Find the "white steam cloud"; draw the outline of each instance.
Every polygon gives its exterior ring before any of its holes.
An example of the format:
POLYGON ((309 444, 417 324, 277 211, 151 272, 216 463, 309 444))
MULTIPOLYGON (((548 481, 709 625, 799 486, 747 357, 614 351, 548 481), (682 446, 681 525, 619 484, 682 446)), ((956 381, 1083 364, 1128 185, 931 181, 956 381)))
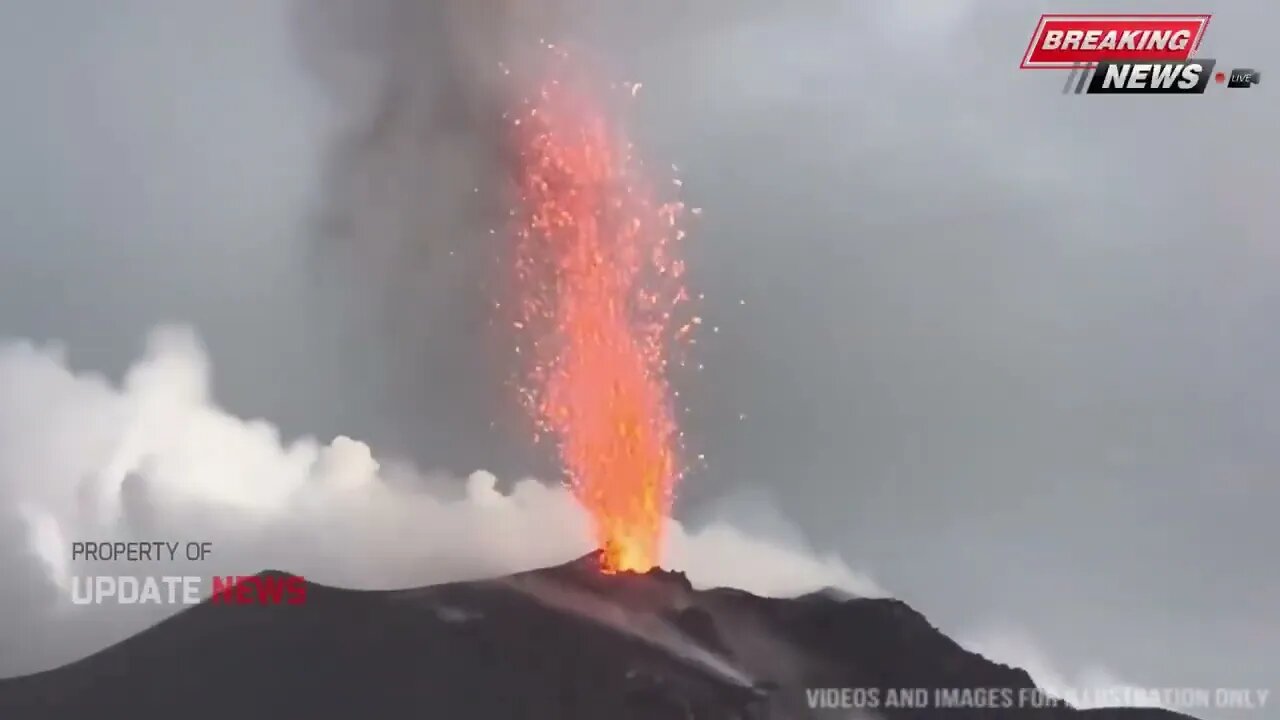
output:
POLYGON ((1038 687, 1080 709, 1121 706, 1162 707, 1157 696, 1150 692, 1149 688, 1121 679, 1110 669, 1098 664, 1086 665, 1073 672, 1066 672, 1052 660, 1030 633, 1022 629, 1005 625, 987 627, 961 640, 962 646, 991 660, 1025 670, 1038 687), (1123 703, 1108 700, 1118 697, 1126 699, 1123 703))
MULTIPOLYGON (((193 331, 168 327, 153 332, 143 357, 118 382, 70 370, 61 352, 19 341, 0 344, 0 506, 18 511, 0 519, 0 536, 20 539, 0 561, 7 578, 27 578, 22 593, 0 593, 0 644, 15 650, 0 657, 0 675, 70 661, 157 620, 154 609, 71 605, 67 581, 74 574, 246 574, 269 568, 292 571, 324 584, 364 588, 405 587, 507 573, 565 561, 591 550, 588 520, 566 490, 525 478, 503 493, 493 475, 479 470, 463 483, 376 460, 368 445, 344 436, 325 444, 309 437, 286 442, 271 423, 239 418, 218 407, 211 397, 209 362, 193 331), (214 555, 200 564, 134 563, 126 567, 100 562, 72 563, 71 542, 109 540, 210 541, 214 555)), ((730 585, 766 595, 791 595, 830 586, 867 597, 883 594, 877 585, 834 557, 816 558, 796 542, 766 540, 717 521, 693 530, 671 521, 666 565, 686 571, 697 586, 730 585)))

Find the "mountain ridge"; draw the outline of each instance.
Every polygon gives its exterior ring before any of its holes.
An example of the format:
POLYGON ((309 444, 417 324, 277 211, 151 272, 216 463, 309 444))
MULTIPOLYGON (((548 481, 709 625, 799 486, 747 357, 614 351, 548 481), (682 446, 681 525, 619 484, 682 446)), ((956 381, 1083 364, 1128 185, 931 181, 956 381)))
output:
MULTIPOLYGON (((563 564, 500 577, 396 590, 355 590, 307 582, 306 604, 274 606, 196 605, 101 651, 61 667, 0 682, 0 718, 29 719, 127 716, 132 718, 359 717, 565 718, 838 718, 850 711, 811 709, 806 690, 838 688, 889 689, 902 688, 1035 688, 1030 674, 965 650, 904 602, 892 599, 845 597, 822 591, 787 599, 761 597, 735 588, 695 589, 683 573, 656 568, 646 573, 603 574, 594 553, 563 564)), ((1185 720, 1188 716, 1155 708, 1075 710, 1063 708, 866 708, 865 717, 983 719, 1185 720)), ((266 569, 259 576, 286 574, 266 569)))

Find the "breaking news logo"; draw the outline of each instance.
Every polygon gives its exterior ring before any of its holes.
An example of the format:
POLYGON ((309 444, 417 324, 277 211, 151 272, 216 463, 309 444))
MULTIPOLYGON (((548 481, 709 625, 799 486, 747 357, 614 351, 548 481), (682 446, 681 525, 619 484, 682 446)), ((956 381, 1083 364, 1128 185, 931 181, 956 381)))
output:
POLYGON ((1113 15, 1043 14, 1040 19, 1021 63, 1022 69, 1077 69, 1094 66, 1105 60, 1119 64, 1136 61, 1171 63, 1187 61, 1198 47, 1211 17, 1207 15, 1113 15))
MULTIPOLYGON (((1214 73, 1215 59, 1193 58, 1211 18, 1208 14, 1049 14, 1041 16, 1022 59, 1021 69, 1057 69, 1070 71, 1062 92, 1081 94, 1203 94, 1212 79, 1219 84, 1227 83, 1228 75, 1222 72, 1214 73)), ((1246 88, 1260 82, 1260 73, 1250 68, 1239 68, 1231 71, 1227 88, 1246 88)))

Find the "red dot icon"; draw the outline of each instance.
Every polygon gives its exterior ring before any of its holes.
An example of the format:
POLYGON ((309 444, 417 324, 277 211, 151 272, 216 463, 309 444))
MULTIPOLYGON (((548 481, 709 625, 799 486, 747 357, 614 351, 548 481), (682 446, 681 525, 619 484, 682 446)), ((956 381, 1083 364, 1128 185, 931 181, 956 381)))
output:
POLYGON ((1220 71, 1215 73, 1215 81, 1219 84, 1223 84, 1226 80, 1226 74, 1220 71))

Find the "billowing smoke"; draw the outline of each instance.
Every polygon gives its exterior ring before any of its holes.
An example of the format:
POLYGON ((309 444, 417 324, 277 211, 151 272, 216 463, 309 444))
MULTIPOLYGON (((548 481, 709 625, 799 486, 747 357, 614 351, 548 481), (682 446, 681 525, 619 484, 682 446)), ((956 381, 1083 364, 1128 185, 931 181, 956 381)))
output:
MULTIPOLYGON (((366 444, 343 436, 326 443, 311 438, 285 439, 270 422, 238 418, 220 408, 210 394, 210 366, 195 334, 182 328, 163 328, 152 334, 144 355, 119 381, 69 370, 59 350, 13 341, 0 349, 0 509, 18 511, 0 521, 9 555, 3 556, 5 611, 0 614, 1 675, 67 662, 156 621, 157 606, 72 605, 67 582, 73 574, 248 574, 267 568, 284 569, 327 584, 365 588, 395 588, 499 574, 566 561, 592 548, 585 517, 566 490, 526 478, 502 493, 491 474, 480 470, 465 480, 424 475, 407 464, 377 461, 366 444), (72 563, 70 546, 74 541, 211 541, 212 557, 190 565, 72 563)), ((787 595, 832 586, 863 595, 881 594, 875 583, 833 558, 815 558, 795 543, 778 544, 713 520, 694 530, 672 523, 668 565, 686 570, 699 585, 733 585, 764 594, 787 595)))
POLYGON ((495 0, 472 3, 440 2, 326 0, 299 4, 298 35, 304 62, 328 93, 345 127, 329 164, 322 212, 330 239, 346 244, 358 261, 369 263, 379 285, 388 280, 411 282, 447 298, 451 278, 459 277, 458 264, 448 259, 449 252, 495 245, 485 231, 500 222, 504 206, 501 183, 504 151, 502 113, 513 107, 521 89, 519 80, 506 73, 525 67, 518 55, 527 55, 552 17, 549 2, 519 3, 495 0), (428 277, 412 277, 423 270, 428 277))
MULTIPOLYGON (((490 331, 496 303, 503 301, 505 236, 511 165, 504 116, 532 86, 535 51, 543 37, 558 35, 558 0, 512 1, 323 0, 296 4, 296 35, 303 62, 330 101, 341 128, 327 159, 314 221, 321 258, 341 269, 335 276, 351 295, 372 308, 398 366, 386 370, 403 388, 387 395, 405 406, 388 409, 399 417, 421 417, 420 406, 458 408, 448 428, 432 428, 450 449, 452 463, 494 462, 494 443, 482 447, 479 439, 495 435, 490 425, 499 419, 497 432, 519 433, 525 428, 499 422, 512 414, 512 397, 503 384, 511 369, 503 340, 490 331), (447 383, 409 383, 420 367, 451 380, 447 383)), ((508 464, 527 468, 528 458, 520 457, 508 464)))

